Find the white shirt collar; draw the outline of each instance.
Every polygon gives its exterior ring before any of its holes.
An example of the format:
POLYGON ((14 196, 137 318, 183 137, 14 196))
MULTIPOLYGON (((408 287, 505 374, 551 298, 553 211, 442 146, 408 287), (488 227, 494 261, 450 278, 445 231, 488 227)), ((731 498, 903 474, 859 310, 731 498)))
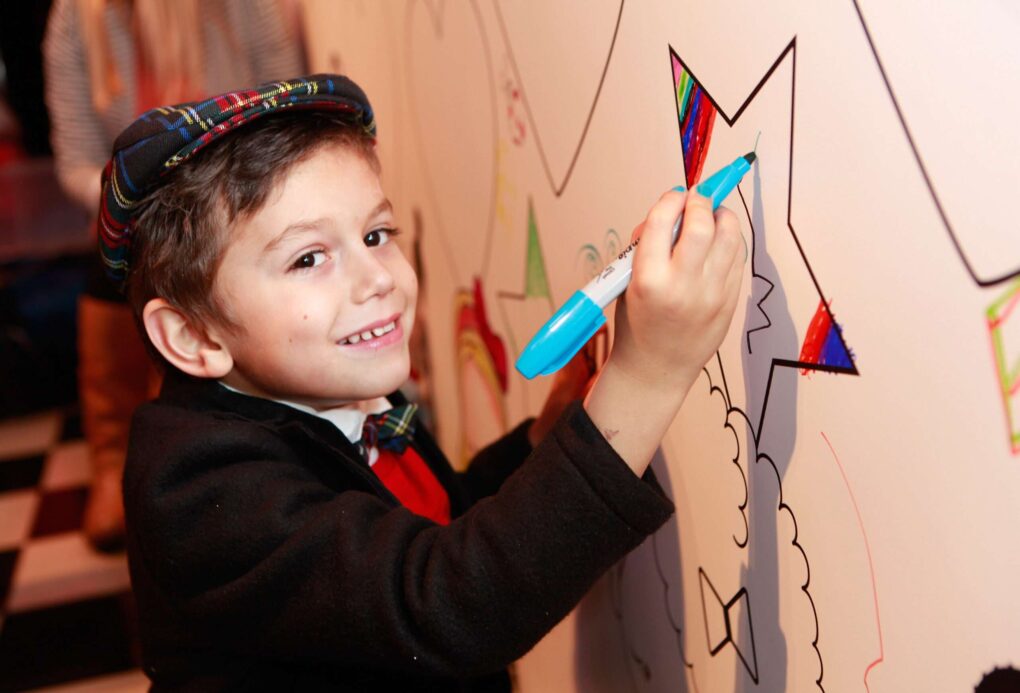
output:
MULTIPOLYGON (((372 399, 354 402, 337 407, 320 411, 306 405, 285 400, 271 400, 324 419, 331 423, 343 433, 350 442, 357 443, 361 438, 365 421, 369 414, 379 413, 389 410, 392 406, 384 396, 372 399)), ((252 396, 220 381, 219 384, 230 391, 247 396, 252 396)), ((370 456, 373 463, 376 455, 370 456)))

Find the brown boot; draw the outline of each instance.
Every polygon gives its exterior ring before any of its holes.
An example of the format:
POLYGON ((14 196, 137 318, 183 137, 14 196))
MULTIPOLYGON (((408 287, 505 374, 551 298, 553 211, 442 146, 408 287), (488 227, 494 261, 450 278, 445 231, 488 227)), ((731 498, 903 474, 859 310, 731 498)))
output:
POLYGON ((125 535, 123 502, 121 485, 131 417, 135 408, 149 397, 152 366, 136 328, 129 306, 85 296, 79 300, 78 311, 79 391, 83 430, 88 446, 93 476, 82 529, 92 546, 101 551, 113 552, 123 548, 125 535))

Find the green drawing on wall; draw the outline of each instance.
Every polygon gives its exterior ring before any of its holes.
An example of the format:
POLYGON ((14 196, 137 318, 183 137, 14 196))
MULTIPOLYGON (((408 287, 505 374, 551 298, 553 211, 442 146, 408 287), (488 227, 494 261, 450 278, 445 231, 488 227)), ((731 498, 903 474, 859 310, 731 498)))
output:
POLYGON ((545 265, 539 239, 533 204, 529 197, 528 210, 528 241, 525 286, 525 297, 540 297, 551 298, 545 265))

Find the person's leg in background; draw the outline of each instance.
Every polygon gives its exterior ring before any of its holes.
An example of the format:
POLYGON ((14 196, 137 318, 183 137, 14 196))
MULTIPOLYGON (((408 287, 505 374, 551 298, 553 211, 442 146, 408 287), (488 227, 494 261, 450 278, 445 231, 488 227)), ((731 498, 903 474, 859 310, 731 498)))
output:
POLYGON ((130 307, 108 282, 97 256, 86 290, 78 302, 79 393, 83 430, 88 446, 93 476, 83 522, 83 531, 93 546, 102 551, 116 551, 124 546, 124 516, 121 485, 131 419, 134 409, 152 395, 156 380, 154 368, 136 328, 130 307))

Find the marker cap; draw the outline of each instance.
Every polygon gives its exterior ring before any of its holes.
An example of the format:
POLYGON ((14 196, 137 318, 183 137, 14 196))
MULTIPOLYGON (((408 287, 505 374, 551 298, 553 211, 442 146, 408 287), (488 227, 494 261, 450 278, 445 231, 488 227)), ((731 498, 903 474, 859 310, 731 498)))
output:
POLYGON ((607 320, 600 307, 582 291, 577 291, 554 315, 529 342, 515 364, 516 369, 526 378, 531 379, 540 374, 547 375, 555 372, 564 366, 607 320))

